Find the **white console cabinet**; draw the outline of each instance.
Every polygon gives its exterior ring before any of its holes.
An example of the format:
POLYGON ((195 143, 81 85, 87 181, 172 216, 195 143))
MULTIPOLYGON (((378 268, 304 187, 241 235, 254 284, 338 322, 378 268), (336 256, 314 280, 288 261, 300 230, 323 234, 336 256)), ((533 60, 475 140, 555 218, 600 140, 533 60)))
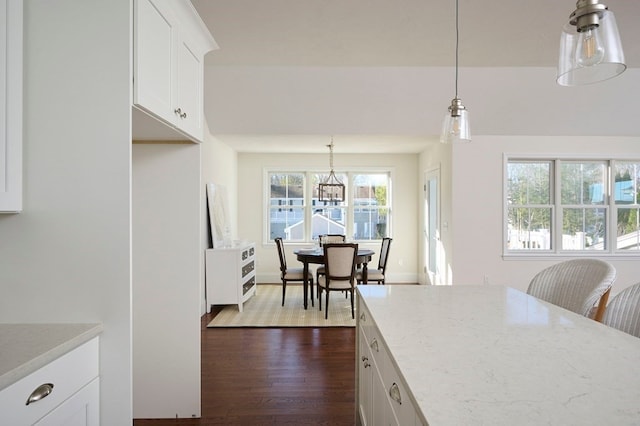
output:
POLYGON ((405 385, 392 362, 384 341, 371 315, 358 297, 357 340, 357 373, 358 377, 357 388, 357 424, 364 426, 387 425, 410 426, 419 426, 423 425, 409 396, 405 385))
POLYGON ((49 426, 98 426, 100 421, 99 416, 99 337, 95 337, 0 391, 0 424, 16 426, 28 425, 49 426))
POLYGON ((22 95, 23 89, 22 78, 23 13, 23 0, 0 0, 0 213, 14 213, 22 210, 22 95))
POLYGON ((134 33, 134 106, 167 124, 194 141, 199 142, 203 141, 203 73, 204 55, 217 47, 211 35, 190 2, 183 0, 135 0, 134 33))
POLYGON ((205 259, 206 287, 206 294, 207 312, 211 312, 211 305, 220 305, 237 304, 239 311, 243 312, 243 303, 256 292, 255 271, 255 243, 250 243, 226 248, 224 247, 206 250, 205 259))

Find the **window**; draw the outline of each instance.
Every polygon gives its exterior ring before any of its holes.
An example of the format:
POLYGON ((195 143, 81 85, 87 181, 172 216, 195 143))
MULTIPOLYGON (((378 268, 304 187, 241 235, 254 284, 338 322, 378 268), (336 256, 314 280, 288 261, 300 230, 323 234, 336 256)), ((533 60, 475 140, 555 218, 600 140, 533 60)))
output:
POLYGON ((621 253, 640 250, 640 161, 552 159, 527 159, 507 158, 505 174, 505 254, 540 254, 621 253))
POLYGON ((347 197, 346 201, 335 203, 318 200, 318 184, 327 178, 327 174, 311 172, 267 171, 265 180, 269 182, 267 216, 268 228, 266 234, 268 241, 280 236, 284 241, 299 242, 310 242, 316 239, 322 234, 345 234, 350 239, 356 241, 380 240, 390 234, 390 195, 391 175, 390 171, 336 173, 337 178, 345 184, 347 197))

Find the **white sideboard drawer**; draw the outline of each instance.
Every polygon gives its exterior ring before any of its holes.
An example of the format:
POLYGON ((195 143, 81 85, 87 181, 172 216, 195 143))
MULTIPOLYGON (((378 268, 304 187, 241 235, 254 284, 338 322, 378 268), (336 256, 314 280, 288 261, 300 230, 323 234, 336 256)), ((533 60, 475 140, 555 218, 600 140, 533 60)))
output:
POLYGON ((0 425, 8 425, 17 426, 33 424, 66 401, 99 375, 99 345, 98 336, 92 339, 4 389, 0 393, 0 425), (44 384, 52 384, 53 387, 48 395, 27 405, 27 401, 32 392, 44 384))

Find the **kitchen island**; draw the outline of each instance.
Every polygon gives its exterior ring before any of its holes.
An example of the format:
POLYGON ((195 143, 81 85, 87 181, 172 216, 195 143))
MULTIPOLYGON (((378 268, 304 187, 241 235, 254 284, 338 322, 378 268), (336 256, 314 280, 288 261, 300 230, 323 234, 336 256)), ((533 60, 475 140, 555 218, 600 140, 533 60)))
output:
POLYGON ((378 424, 380 420, 390 424, 443 425, 640 425, 640 339, 634 337, 530 296, 518 290, 500 286, 440 286, 388 285, 384 286, 358 286, 357 379, 357 424, 378 424), (385 387, 382 393, 376 390, 381 386, 385 387))

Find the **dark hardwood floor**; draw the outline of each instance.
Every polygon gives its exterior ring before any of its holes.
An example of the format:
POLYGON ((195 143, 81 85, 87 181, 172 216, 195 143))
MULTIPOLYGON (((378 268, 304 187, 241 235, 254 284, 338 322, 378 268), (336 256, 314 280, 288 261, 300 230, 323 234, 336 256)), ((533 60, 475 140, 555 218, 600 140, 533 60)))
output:
POLYGON ((354 425, 355 418, 355 328, 206 328, 214 313, 202 316, 202 417, 197 419, 135 420, 133 426, 264 425, 354 425))

